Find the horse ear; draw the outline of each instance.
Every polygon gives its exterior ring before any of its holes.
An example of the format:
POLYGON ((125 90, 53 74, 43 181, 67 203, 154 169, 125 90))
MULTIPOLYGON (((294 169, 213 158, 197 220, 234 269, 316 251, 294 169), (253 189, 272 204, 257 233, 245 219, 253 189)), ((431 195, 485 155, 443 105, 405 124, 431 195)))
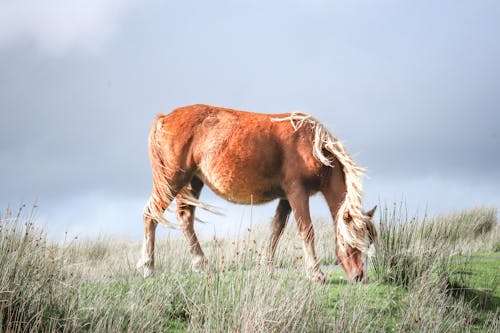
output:
POLYGON ((352 218, 348 210, 346 210, 343 215, 343 217, 344 221, 349 222, 353 219, 352 218))
POLYGON ((367 216, 371 218, 373 217, 377 207, 377 205, 374 206, 374 207, 367 212, 366 213, 367 216))

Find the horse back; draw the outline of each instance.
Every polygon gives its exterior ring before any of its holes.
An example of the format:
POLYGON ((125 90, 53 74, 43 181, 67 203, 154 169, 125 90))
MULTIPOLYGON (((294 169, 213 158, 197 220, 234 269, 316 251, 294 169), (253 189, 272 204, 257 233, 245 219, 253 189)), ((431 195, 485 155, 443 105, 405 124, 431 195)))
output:
POLYGON ((163 136, 163 147, 167 148, 169 157, 178 168, 190 169, 215 192, 228 200, 241 203, 264 202, 284 196, 283 182, 292 178, 313 184, 317 181, 321 165, 312 155, 312 134, 310 128, 306 126, 297 130, 288 122, 276 122, 271 119, 285 117, 290 114, 266 114, 242 111, 205 105, 194 105, 176 109, 169 114, 158 118, 162 122, 163 136))

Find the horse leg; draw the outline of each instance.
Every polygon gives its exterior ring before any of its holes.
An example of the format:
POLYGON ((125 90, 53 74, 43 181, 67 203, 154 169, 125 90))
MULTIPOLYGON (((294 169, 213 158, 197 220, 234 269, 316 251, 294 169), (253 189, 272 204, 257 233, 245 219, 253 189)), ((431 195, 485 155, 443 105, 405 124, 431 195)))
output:
POLYGON ((160 199, 155 194, 159 191, 154 185, 153 189, 153 193, 150 198, 143 214, 144 228, 144 238, 141 258, 137 264, 138 269, 143 269, 143 275, 145 279, 154 273, 154 259, 155 237, 155 233, 158 222, 153 217, 152 210, 163 213, 167 208, 170 203, 160 199))
POLYGON ((325 283, 325 278, 324 273, 321 271, 319 263, 318 264, 314 246, 314 230, 310 216, 309 205, 309 199, 308 192, 304 189, 298 189, 288 195, 288 199, 293 210, 296 221, 298 225, 298 230, 303 242, 303 247, 306 271, 310 279, 316 282, 325 283))
MULTIPOLYGON (((192 267, 195 272, 200 272, 205 268, 208 262, 200 245, 196 234, 194 230, 195 206, 185 203, 182 199, 182 195, 177 195, 177 216, 179 220, 185 237, 190 247, 190 252, 193 256, 192 267)), ((185 188, 190 195, 196 199, 198 199, 204 183, 198 178, 194 177, 189 185, 185 188)))
POLYGON ((285 199, 281 199, 278 205, 276 210, 275 215, 272 221, 272 233, 270 238, 268 247, 267 252, 267 259, 269 264, 271 264, 273 260, 278 242, 281 236, 290 215, 291 209, 289 201, 285 199))
POLYGON ((181 188, 185 186, 188 175, 184 174, 176 177, 171 181, 169 183, 169 193, 166 195, 166 189, 153 183, 153 190, 147 205, 146 205, 143 216, 144 226, 144 239, 141 258, 137 264, 137 268, 139 269, 143 268, 143 275, 145 279, 154 273, 154 268, 155 262, 154 258, 155 242, 155 233, 157 225, 163 218, 163 214, 181 188))

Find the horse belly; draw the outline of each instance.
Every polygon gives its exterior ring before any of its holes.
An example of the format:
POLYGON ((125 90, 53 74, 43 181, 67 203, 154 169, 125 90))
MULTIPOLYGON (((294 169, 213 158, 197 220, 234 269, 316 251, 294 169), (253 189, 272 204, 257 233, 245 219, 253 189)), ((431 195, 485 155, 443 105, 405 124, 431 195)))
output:
POLYGON ((215 179, 214 177, 202 175, 200 178, 212 191, 221 197, 231 202, 241 204, 262 204, 274 200, 275 198, 284 196, 283 192, 279 186, 256 186, 256 184, 250 181, 235 180, 230 177, 219 177, 215 179))
POLYGON ((275 157, 256 152, 252 155, 240 154, 233 154, 229 151, 205 157, 199 167, 198 177, 202 179, 215 193, 229 201, 242 204, 258 204, 267 202, 284 195, 281 189, 279 175, 280 164, 275 157))
POLYGON ((282 195, 281 187, 282 145, 273 128, 273 124, 268 116, 261 115, 257 116, 243 113, 219 112, 212 116, 207 116, 198 129, 193 145, 193 157, 198 169, 197 176, 201 179, 218 195, 232 202, 247 204, 268 202, 282 195))

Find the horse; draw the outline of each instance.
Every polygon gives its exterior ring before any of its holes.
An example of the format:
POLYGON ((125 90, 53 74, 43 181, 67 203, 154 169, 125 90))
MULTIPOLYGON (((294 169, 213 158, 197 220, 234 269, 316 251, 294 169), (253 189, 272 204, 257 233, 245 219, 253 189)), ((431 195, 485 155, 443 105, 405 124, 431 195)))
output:
POLYGON ((323 124, 310 115, 299 112, 276 114, 268 114, 243 111, 201 104, 179 107, 166 115, 158 114, 149 135, 149 149, 153 178, 152 193, 143 213, 144 227, 144 240, 141 258, 136 266, 143 270, 144 278, 154 273, 154 255, 155 229, 159 223, 175 228, 181 228, 190 248, 193 270, 202 271, 208 263, 194 230, 195 212, 196 206, 214 212, 214 207, 199 200, 200 192, 205 184, 219 196, 231 202, 241 204, 262 204, 278 199, 278 204, 272 222, 272 230, 266 253, 267 260, 272 263, 278 242, 292 211, 302 240, 307 277, 324 284, 325 278, 317 259, 314 243, 314 230, 310 214, 309 197, 319 192, 324 196, 333 220, 336 234, 336 256, 351 282, 367 282, 366 257, 378 237, 372 220, 376 207, 366 212, 361 211, 362 188, 361 179, 365 171, 356 165, 339 140, 332 135, 323 124), (176 214, 178 223, 170 222, 162 215, 175 198, 177 205, 176 214))

